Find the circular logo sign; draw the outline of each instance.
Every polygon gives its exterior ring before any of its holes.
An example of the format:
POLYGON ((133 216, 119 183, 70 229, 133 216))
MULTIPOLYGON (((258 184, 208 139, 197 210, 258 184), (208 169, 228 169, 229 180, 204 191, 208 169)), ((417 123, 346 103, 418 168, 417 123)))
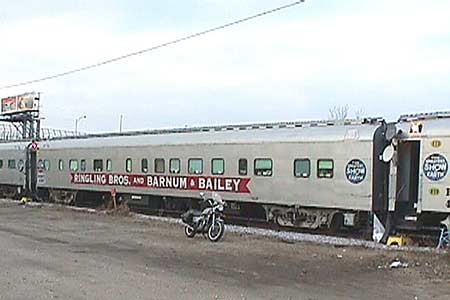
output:
POLYGON ((365 179, 367 171, 364 162, 358 159, 354 159, 349 162, 348 163, 345 169, 345 173, 347 178, 350 182, 354 184, 358 184, 362 182, 365 179))
POLYGON ((425 159, 423 166, 423 170, 425 175, 429 180, 434 181, 438 181, 444 178, 447 174, 448 168, 448 164, 447 159, 442 155, 438 154, 434 153, 436 154, 432 154, 425 159))

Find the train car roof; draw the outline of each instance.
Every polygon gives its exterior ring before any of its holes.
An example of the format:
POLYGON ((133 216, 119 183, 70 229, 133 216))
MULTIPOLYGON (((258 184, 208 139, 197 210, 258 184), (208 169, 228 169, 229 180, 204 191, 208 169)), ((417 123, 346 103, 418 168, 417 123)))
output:
MULTIPOLYGON (((207 144, 235 144, 258 143, 289 142, 319 142, 353 140, 364 141, 372 141, 374 132, 382 120, 378 118, 359 120, 349 120, 337 122, 328 121, 314 122, 296 122, 217 126, 171 129, 155 130, 121 133, 115 133, 79 136, 75 138, 64 138, 41 141, 39 143, 41 149, 84 148, 114 147, 127 146, 131 147, 151 145, 184 145, 207 144)), ((27 143, 8 143, 0 144, 0 149, 11 149, 24 148, 27 143)))
MULTIPOLYGON (((367 118, 362 120, 326 121, 311 121, 267 123, 182 128, 135 131, 120 133, 108 133, 84 135, 75 137, 62 137, 39 141, 40 148, 90 148, 120 146, 171 145, 194 144, 213 144, 290 142, 317 142, 350 140, 371 141, 375 130, 383 120, 379 118, 367 118)), ((400 139, 427 137, 439 137, 450 136, 450 111, 402 115, 397 122, 397 128, 401 130, 400 139), (414 131, 418 128, 422 128, 420 134, 414 131)), ((0 150, 11 150, 24 149, 29 142, 21 141, 0 142, 0 150)))
POLYGON ((397 125, 397 129, 401 130, 400 137, 402 139, 416 139, 422 137, 450 137, 450 111, 439 111, 437 112, 402 115, 399 119, 397 125))

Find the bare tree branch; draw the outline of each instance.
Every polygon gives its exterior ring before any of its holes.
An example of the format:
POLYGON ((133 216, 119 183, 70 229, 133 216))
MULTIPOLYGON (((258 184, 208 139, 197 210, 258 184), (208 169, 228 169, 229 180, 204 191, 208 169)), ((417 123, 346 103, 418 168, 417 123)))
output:
POLYGON ((349 107, 348 105, 335 105, 333 108, 329 109, 329 119, 332 120, 339 121, 344 120, 346 119, 348 115, 349 107))
POLYGON ((364 115, 364 109, 360 107, 361 108, 358 108, 355 112, 355 117, 357 120, 361 120, 363 115, 364 115))

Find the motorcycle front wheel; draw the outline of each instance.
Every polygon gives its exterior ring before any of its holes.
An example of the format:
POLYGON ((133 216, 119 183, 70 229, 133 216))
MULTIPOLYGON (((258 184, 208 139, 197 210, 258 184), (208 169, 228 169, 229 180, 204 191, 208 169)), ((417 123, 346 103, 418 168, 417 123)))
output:
POLYGON ((184 229, 185 235, 189 238, 193 238, 195 236, 196 232, 194 228, 190 226, 185 225, 185 231, 184 229))
POLYGON ((220 240, 224 233, 224 223, 219 221, 216 221, 213 225, 212 223, 208 230, 208 239, 212 242, 216 242, 220 240))

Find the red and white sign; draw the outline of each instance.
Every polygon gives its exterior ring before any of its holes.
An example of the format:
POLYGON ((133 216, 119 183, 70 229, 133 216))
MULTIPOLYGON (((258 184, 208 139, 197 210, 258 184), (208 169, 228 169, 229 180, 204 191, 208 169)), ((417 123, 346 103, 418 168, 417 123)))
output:
POLYGON ((33 141, 31 145, 31 150, 35 152, 39 150, 39 146, 37 142, 35 141, 33 141))
POLYGON ((144 188, 165 189, 188 190, 215 191, 220 192, 250 193, 248 186, 250 182, 250 178, 231 177, 214 177, 192 176, 175 176, 153 175, 125 174, 97 173, 71 173, 71 183, 81 185, 121 186, 126 187, 137 187, 144 188))
POLYGON ((34 93, 26 93, 21 95, 8 97, 1 99, 1 114, 12 114, 19 113, 27 111, 39 111, 39 94, 32 92, 34 93))

